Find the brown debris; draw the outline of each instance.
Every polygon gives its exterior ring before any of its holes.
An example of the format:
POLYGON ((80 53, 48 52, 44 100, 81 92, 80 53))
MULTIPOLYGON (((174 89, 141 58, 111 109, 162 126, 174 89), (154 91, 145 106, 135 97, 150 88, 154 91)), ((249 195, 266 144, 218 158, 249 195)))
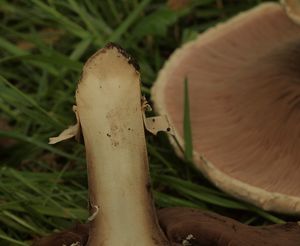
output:
MULTIPOLYGON (((161 227, 172 245, 175 246, 189 245, 194 246, 256 246, 262 245, 267 246, 299 246, 300 242, 300 227, 296 222, 292 222, 284 224, 257 227, 245 225, 235 220, 210 212, 187 208, 166 208, 158 211, 158 216, 161 227)), ((79 246, 84 246, 88 238, 88 224, 77 225, 73 228, 41 239, 33 244, 33 246, 61 246, 64 244, 68 246, 76 242, 80 242, 79 246)))
POLYGON ((181 245, 184 240, 191 234, 193 239, 189 240, 190 245, 212 246, 258 246, 262 245, 267 246, 296 246, 300 245, 300 226, 296 223, 289 223, 278 225, 265 226, 257 227, 245 225, 235 220, 211 212, 201 211, 196 209, 184 208, 167 208, 159 211, 158 214, 161 226, 168 238, 174 246, 181 245))

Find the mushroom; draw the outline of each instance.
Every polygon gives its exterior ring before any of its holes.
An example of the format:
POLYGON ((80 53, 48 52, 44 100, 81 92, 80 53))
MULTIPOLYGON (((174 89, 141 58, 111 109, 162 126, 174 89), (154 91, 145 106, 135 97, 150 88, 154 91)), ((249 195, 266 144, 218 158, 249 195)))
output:
MULTIPOLYGON (((189 88, 191 126, 193 137, 193 160, 197 168, 219 188, 235 197, 249 202, 266 210, 292 214, 300 214, 300 103, 300 26, 291 21, 280 4, 274 3, 264 3, 229 20, 202 34, 195 40, 176 50, 160 72, 152 91, 154 106, 158 113, 166 115, 174 128, 176 138, 182 148, 184 147, 183 134, 183 82, 187 77, 189 88)), ((181 154, 174 141, 172 141, 179 154, 181 154)), ((299 1, 285 1, 290 3, 299 1)))
POLYGON ((82 75, 76 93, 76 105, 74 109, 78 123, 70 127, 57 137, 50 139, 51 144, 72 137, 78 137, 78 133, 82 130, 86 151, 91 216, 88 224, 77 225, 73 228, 41 239, 35 242, 34 246, 81 246, 85 245, 94 246, 126 246, 201 245, 233 246, 244 245, 262 245, 271 246, 282 245, 283 239, 286 246, 296 246, 300 240, 300 227, 295 223, 259 228, 250 227, 225 217, 193 209, 181 208, 169 208, 158 211, 159 221, 164 231, 159 227, 156 210, 153 205, 149 176, 144 127, 155 134, 169 125, 165 117, 157 117, 146 118, 144 114, 147 104, 140 94, 140 78, 137 66, 132 58, 127 55, 123 49, 113 44, 109 44, 91 57, 84 66, 82 75), (247 235, 247 242, 241 244, 245 239, 247 235))

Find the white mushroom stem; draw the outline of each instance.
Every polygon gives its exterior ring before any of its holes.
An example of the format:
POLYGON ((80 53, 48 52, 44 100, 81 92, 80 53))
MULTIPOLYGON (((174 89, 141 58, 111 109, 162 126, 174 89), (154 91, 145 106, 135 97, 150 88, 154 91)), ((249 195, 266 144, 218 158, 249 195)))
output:
POLYGON ((89 186, 89 195, 92 218, 88 244, 92 246, 124 246, 141 245, 145 246, 164 245, 169 245, 158 225, 155 209, 153 205, 149 180, 147 155, 142 112, 140 89, 140 76, 132 61, 123 50, 113 45, 109 45, 99 51, 88 60, 84 67, 83 73, 76 93, 77 111, 83 134, 86 150, 89 186))

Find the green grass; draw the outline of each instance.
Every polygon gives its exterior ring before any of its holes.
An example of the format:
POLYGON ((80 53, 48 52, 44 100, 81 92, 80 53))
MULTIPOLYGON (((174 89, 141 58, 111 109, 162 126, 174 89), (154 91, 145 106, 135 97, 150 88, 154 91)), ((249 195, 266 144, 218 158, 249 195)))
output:
MULTIPOLYGON (((179 11, 171 11, 164 1, 144 0, 106 0, 100 1, 88 0, 84 1, 70 0, 65 1, 53 0, 46 1, 34 0, 12 2, 8 0, 0 0, 0 111, 0 144, 5 145, 0 147, 0 245, 28 245, 34 237, 45 235, 70 226, 77 221, 85 222, 88 216, 87 209, 87 179, 85 170, 84 147, 72 141, 51 146, 47 144, 49 136, 53 136, 75 121, 71 108, 74 103, 74 92, 84 61, 99 48, 111 41, 117 42, 136 58, 140 64, 143 83, 142 91, 148 99, 151 86, 164 62, 175 48, 192 39, 199 33, 241 11, 249 8, 261 2, 256 0, 230 1, 218 1, 224 4, 218 8, 215 0, 199 0, 179 11), (3 123, 10 125, 9 130, 3 128, 3 123)), ((284 217, 268 213, 243 202, 234 199, 213 187, 191 166, 192 140, 192 133, 189 125, 188 103, 184 107, 186 114, 185 121, 186 161, 176 157, 165 135, 147 137, 152 179, 156 204, 161 207, 178 206, 193 207, 213 211, 236 218, 245 223, 256 225, 283 222, 284 217)), ((186 103, 189 95, 185 89, 186 103)))
POLYGON ((184 113, 183 119, 184 143, 184 157, 187 162, 192 162, 193 160, 193 151, 192 134, 191 123, 190 114, 189 97, 188 80, 189 79, 185 78, 184 83, 184 107, 183 105, 184 113))

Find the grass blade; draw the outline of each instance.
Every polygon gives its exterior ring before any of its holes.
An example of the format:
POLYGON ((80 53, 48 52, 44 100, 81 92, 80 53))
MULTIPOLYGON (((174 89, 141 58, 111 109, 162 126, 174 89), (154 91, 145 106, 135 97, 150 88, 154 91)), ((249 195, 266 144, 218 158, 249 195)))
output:
POLYGON ((62 156, 71 160, 75 160, 81 163, 85 163, 85 160, 81 158, 65 152, 52 146, 37 139, 32 137, 29 137, 19 133, 11 131, 1 131, 0 129, 0 137, 6 137, 15 139, 34 145, 42 149, 47 150, 58 155, 62 156))
POLYGON ((184 130, 184 154, 185 160, 189 162, 192 162, 193 158, 193 153, 192 134, 191 123, 190 114, 189 97, 188 84, 188 80, 189 79, 185 78, 184 85, 184 115, 183 124, 184 130))
POLYGON ((29 246, 31 244, 28 244, 24 242, 22 242, 18 240, 12 238, 7 235, 1 230, 0 231, 0 239, 1 239, 7 242, 8 243, 13 243, 13 245, 29 246))
POLYGON ((55 128, 56 127, 63 128, 64 125, 56 119, 51 115, 36 102, 33 98, 28 95, 24 93, 0 75, 0 98, 5 96, 6 100, 5 100, 6 102, 8 98, 7 95, 7 91, 8 89, 13 96, 14 97, 11 97, 10 103, 17 108, 18 108, 23 105, 23 109, 24 108, 26 108, 24 106, 31 107, 37 112, 41 115, 41 119, 45 118, 46 116, 48 122, 51 122, 55 128), (7 90, 4 89, 7 88, 7 90))
POLYGON ((131 13, 122 23, 111 35, 107 41, 110 42, 118 42, 121 37, 128 29, 133 22, 136 21, 140 14, 144 9, 150 2, 152 0, 143 0, 131 13))

